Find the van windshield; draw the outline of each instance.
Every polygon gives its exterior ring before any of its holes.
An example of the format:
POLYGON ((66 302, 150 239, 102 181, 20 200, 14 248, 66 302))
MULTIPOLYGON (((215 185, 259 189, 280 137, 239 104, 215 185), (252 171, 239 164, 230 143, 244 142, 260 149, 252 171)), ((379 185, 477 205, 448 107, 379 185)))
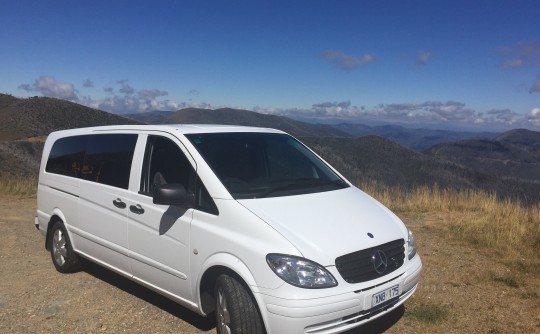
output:
POLYGON ((243 132, 241 133, 219 133, 187 134, 186 136, 196 148, 224 185, 235 199, 240 199, 274 197, 295 195, 335 190, 348 187, 347 183, 334 172, 321 160, 301 143, 289 135, 276 133, 259 133, 243 132))

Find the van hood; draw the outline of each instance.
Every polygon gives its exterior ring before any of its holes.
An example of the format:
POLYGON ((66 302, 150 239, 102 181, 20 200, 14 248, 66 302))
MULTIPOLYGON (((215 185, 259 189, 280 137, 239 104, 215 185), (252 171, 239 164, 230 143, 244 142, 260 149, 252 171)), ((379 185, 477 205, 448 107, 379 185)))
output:
POLYGON ((354 186, 343 189, 318 193, 280 197, 238 200, 239 203, 263 220, 290 241, 304 257, 325 266, 335 265, 335 258, 359 250, 376 246, 394 240, 402 238, 406 240, 407 232, 406 228, 399 218, 377 201, 354 186))

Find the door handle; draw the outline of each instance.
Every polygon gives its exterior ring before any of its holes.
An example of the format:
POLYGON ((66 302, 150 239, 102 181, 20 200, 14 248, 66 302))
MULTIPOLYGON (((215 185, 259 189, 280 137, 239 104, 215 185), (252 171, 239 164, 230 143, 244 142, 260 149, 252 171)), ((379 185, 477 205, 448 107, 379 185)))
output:
POLYGON ((117 200, 113 200, 113 204, 118 208, 122 209, 126 208, 126 203, 125 203, 119 198, 115 199, 117 200))
POLYGON ((130 211, 136 214, 143 214, 145 211, 140 204, 135 205, 131 205, 130 207, 130 211))

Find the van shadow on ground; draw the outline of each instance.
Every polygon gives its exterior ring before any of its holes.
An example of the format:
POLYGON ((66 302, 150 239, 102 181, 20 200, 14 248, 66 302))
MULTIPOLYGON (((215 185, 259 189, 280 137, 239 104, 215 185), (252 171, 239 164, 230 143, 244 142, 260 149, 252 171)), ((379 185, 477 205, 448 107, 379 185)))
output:
MULTIPOLYGON (((179 318, 202 331, 208 331, 215 327, 215 321, 213 316, 203 317, 185 308, 155 292, 144 287, 122 276, 89 261, 84 261, 84 271, 92 276, 116 287, 123 291, 143 300, 174 316, 179 318)), ((391 312, 369 323, 346 332, 346 334, 374 333, 372 334, 382 333, 386 331, 396 324, 403 316, 405 308, 402 305, 391 312)))
POLYGON ((208 331, 215 327, 215 320, 213 316, 203 317, 187 309, 155 292, 140 285, 124 277, 94 263, 85 260, 83 270, 92 276, 116 287, 125 292, 145 301, 174 316, 179 318, 202 331, 208 331))

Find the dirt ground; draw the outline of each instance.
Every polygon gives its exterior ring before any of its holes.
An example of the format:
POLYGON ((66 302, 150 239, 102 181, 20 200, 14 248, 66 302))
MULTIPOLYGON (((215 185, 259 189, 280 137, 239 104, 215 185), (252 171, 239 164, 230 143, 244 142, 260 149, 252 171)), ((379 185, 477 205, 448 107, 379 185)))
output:
MULTIPOLYGON (((48 252, 44 248, 44 239, 34 227, 35 198, 19 199, 0 197, 0 333, 215 333, 214 319, 205 319, 152 292, 95 265, 87 264, 81 272, 65 275, 55 271, 48 252)), ((459 242, 446 240, 436 226, 441 218, 428 216, 421 219, 416 218, 408 224, 415 233, 424 268, 421 284, 413 298, 406 305, 366 326, 361 327, 347 334, 374 333, 540 333, 540 280, 531 274, 520 272, 498 261, 492 254, 480 251, 459 242)))

